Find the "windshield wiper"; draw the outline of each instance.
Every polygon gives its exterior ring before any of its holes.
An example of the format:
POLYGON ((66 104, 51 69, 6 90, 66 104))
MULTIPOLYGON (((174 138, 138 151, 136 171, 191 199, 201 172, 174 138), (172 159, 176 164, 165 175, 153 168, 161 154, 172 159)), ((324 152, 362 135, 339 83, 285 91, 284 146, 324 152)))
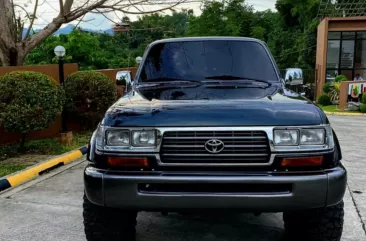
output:
MULTIPOLYGON (((267 83, 265 84, 269 87, 273 85, 269 82, 265 80, 256 79, 243 77, 238 76, 226 75, 220 75, 216 76, 210 76, 205 78, 205 79, 210 80, 217 80, 221 81, 217 83, 226 83, 229 81, 230 81, 229 83, 239 83, 236 81, 242 82, 240 83, 249 82, 256 82, 267 83), (232 80, 237 80, 234 82, 232 82, 232 80)), ((208 83, 210 83, 209 81, 208 83)))
POLYGON ((140 82, 137 87, 140 88, 188 88, 200 86, 202 85, 202 82, 197 80, 192 80, 173 78, 159 78, 157 79, 150 79, 143 82, 140 82))
POLYGON ((155 83, 169 83, 167 84, 174 83, 195 83, 201 85, 201 81, 197 80, 193 80, 181 78, 177 78, 161 77, 163 78, 148 79, 141 82, 139 83, 143 84, 150 83, 148 84, 155 83))

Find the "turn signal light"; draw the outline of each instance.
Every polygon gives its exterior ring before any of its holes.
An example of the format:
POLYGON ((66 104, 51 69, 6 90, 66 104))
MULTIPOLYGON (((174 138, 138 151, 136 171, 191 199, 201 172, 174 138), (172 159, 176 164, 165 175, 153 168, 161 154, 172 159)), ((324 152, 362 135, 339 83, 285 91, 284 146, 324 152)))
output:
POLYGON ((109 157, 108 160, 108 165, 112 167, 148 167, 148 160, 147 158, 131 157, 109 157))
POLYGON ((323 162, 323 156, 317 156, 315 157, 306 157, 288 158, 283 158, 281 165, 283 167, 295 167, 314 166, 321 166, 323 162))

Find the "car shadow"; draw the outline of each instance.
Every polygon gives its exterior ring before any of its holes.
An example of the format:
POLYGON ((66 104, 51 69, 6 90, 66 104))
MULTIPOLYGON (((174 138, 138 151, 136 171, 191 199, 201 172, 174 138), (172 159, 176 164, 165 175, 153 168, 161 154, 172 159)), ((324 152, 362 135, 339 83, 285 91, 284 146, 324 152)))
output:
POLYGON ((170 213, 166 216, 159 213, 149 213, 143 212, 138 215, 137 237, 137 241, 197 241, 257 241, 281 241, 285 240, 282 218, 282 214, 263 214, 258 217, 252 214, 234 214, 212 213, 203 215, 181 214, 170 213))

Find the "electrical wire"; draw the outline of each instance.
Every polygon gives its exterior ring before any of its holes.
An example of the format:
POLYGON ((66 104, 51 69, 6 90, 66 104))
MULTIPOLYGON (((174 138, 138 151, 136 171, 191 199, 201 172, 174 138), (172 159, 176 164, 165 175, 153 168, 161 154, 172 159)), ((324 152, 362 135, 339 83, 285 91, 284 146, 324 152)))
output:
POLYGON ((316 47, 317 47, 317 45, 313 45, 313 46, 306 48, 296 51, 287 53, 277 56, 274 57, 277 58, 281 58, 281 57, 296 53, 298 53, 308 50, 312 49, 316 47))

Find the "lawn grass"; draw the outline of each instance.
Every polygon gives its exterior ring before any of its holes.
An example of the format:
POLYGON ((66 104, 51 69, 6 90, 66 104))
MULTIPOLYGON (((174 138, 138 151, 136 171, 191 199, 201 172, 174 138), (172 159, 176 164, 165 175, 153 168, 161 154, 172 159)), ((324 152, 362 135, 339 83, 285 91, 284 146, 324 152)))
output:
POLYGON ((0 161, 0 177, 2 177, 17 171, 24 169, 28 167, 29 166, 24 164, 20 164, 2 163, 0 161))
POLYGON ((360 111, 348 111, 340 110, 338 109, 338 105, 332 105, 326 106, 318 105, 323 111, 328 112, 334 112, 349 113, 360 113, 360 111))
POLYGON ((52 155, 60 155, 67 152, 71 151, 79 147, 83 146, 87 144, 92 133, 90 132, 83 132, 79 133, 73 133, 73 140, 71 145, 61 145, 56 138, 50 139, 35 140, 25 143, 24 149, 20 153, 18 144, 14 144, 5 146, 0 146, 0 177, 7 175, 14 172, 25 168, 29 166, 29 164, 15 163, 4 162, 4 160, 14 157, 18 157, 24 154, 52 155))

